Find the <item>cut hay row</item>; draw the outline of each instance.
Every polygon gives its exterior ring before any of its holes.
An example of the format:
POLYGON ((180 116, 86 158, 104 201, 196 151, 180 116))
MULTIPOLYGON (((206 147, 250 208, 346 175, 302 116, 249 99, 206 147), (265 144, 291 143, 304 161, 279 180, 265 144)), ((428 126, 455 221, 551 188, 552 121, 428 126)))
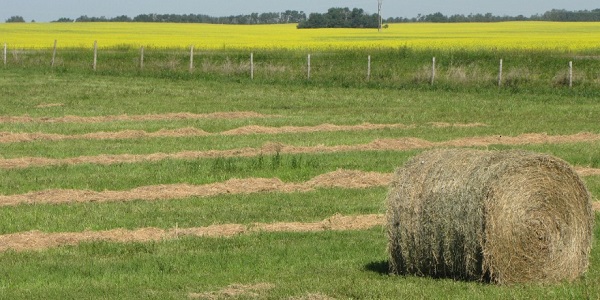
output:
POLYGON ((59 165, 93 164, 106 165, 125 163, 154 162, 170 159, 190 160, 204 158, 255 157, 262 155, 281 154, 328 153, 359 151, 402 151, 433 148, 438 147, 485 147, 493 145, 518 145, 551 144, 588 142, 600 141, 600 134, 590 133, 579 133, 571 135, 559 135, 553 136, 542 133, 531 133, 513 137, 509 136, 491 136, 460 138, 454 140, 439 142, 433 142, 417 138, 379 139, 367 144, 328 146, 294 146, 277 143, 268 143, 259 148, 242 148, 227 150, 188 151, 174 153, 128 154, 113 155, 105 154, 94 156, 83 156, 59 159, 39 157, 24 157, 4 159, 0 159, 0 169, 12 169, 59 165))
MULTIPOLYGON (((56 141, 81 139, 96 140, 107 140, 148 138, 171 137, 192 137, 218 135, 241 135, 264 134, 308 133, 323 132, 354 131, 363 131, 385 129, 395 129, 414 128, 414 125, 394 124, 378 124, 364 123, 359 125, 342 125, 324 124, 313 126, 295 126, 269 127, 254 125, 246 126, 218 133, 210 133, 201 129, 190 127, 175 129, 163 129, 153 132, 149 132, 142 130, 126 130, 114 132, 97 132, 84 134, 70 135, 43 133, 42 132, 30 133, 0 132, 0 143, 10 143, 40 141, 56 141)), ((459 128, 488 126, 481 123, 471 123, 467 124, 455 123, 436 123, 430 123, 430 125, 436 128, 452 127, 459 128)))
POLYGON ((80 116, 48 117, 13 116, 0 116, 0 123, 99 123, 125 121, 163 121, 184 120, 207 119, 233 119, 256 118, 268 118, 279 117, 275 115, 267 115, 255 112, 216 112, 214 113, 199 114, 191 113, 174 113, 158 114, 136 115, 129 115, 125 114, 121 115, 84 117, 80 116))
POLYGON ((243 234, 248 234, 264 232, 311 232, 334 231, 366 230, 374 227, 383 225, 385 216, 377 214, 349 216, 343 216, 338 214, 322 221, 309 223, 291 222, 263 223, 256 223, 248 225, 236 224, 211 225, 206 227, 161 229, 157 228, 142 228, 133 230, 117 229, 102 231, 69 232, 53 233, 46 233, 38 231, 32 231, 12 234, 0 235, 0 253, 9 250, 20 251, 41 250, 68 245, 75 245, 83 242, 106 241, 122 243, 137 242, 145 242, 169 240, 185 236, 223 238, 243 234))
POLYGON ((277 178, 261 178, 231 179, 224 182, 201 185, 177 184, 140 187, 126 191, 110 191, 70 190, 55 189, 16 195, 0 195, 0 206, 13 206, 23 204, 52 204, 82 202, 107 202, 141 200, 151 201, 188 198, 193 197, 207 197, 226 194, 246 194, 264 192, 278 192, 287 193, 312 191, 318 188, 368 188, 378 186, 385 186, 390 182, 391 174, 384 174, 373 172, 340 170, 317 176, 307 182, 299 183, 285 183, 277 178))
MULTIPOLYGON (((297 192, 308 192, 320 188, 332 188, 359 189, 388 186, 394 174, 388 173, 366 172, 354 170, 339 170, 317 176, 310 180, 302 183, 285 183, 277 178, 259 178, 231 179, 223 182, 200 185, 178 184, 165 185, 145 186, 125 191, 106 191, 76 190, 55 189, 14 195, 0 195, 0 206, 14 206, 24 204, 53 204, 70 203, 132 201, 136 200, 159 201, 197 197, 208 197, 220 195, 248 194, 266 192, 292 193, 297 192)), ((596 174, 600 175, 600 169, 594 169, 596 174)), ((590 169, 585 169, 587 173, 590 169)))
MULTIPOLYGON (((255 284, 251 284, 247 285, 241 284, 233 284, 226 287, 217 291, 208 292, 200 293, 189 293, 187 298, 194 299, 225 299, 246 298, 250 299, 254 298, 258 298, 261 294, 267 291, 274 289, 275 285, 268 283, 259 283, 255 284)), ((329 300, 334 298, 328 298, 325 296, 319 295, 317 299, 316 296, 310 295, 310 298, 305 297, 299 298, 289 298, 290 300, 295 299, 329 300)))

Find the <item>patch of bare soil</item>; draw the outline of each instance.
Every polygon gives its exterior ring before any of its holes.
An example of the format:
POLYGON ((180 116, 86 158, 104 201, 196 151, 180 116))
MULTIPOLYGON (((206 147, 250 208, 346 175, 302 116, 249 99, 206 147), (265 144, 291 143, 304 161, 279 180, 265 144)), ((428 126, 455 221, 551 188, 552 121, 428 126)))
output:
POLYGON ((240 297, 247 298, 254 298, 259 297, 261 293, 272 289, 275 287, 273 284, 265 283, 259 283, 257 284, 246 285, 240 284, 233 284, 226 287, 218 291, 202 293, 191 293, 187 296, 192 299, 206 299, 210 300, 217 299, 227 299, 240 297))
POLYGON ((55 233, 47 233, 36 231, 0 235, 0 252, 9 250, 20 251, 41 250, 68 245, 75 245, 83 242, 100 241, 108 241, 122 243, 159 241, 173 239, 183 236, 208 237, 221 238, 244 234, 249 234, 261 232, 306 232, 365 230, 384 224, 385 215, 372 215, 345 216, 336 215, 322 221, 311 223, 300 223, 296 222, 288 223, 281 222, 272 224, 258 223, 249 225, 235 224, 212 225, 207 227, 162 229, 154 228, 142 228, 133 230, 117 229, 102 231, 69 232, 55 233))
POLYGON ((267 115, 254 112, 216 112, 214 113, 201 114, 187 113, 175 113, 159 114, 137 115, 126 115, 83 117, 79 116, 49 117, 12 116, 0 116, 0 123, 98 123, 122 121, 166 121, 173 120, 196 119, 231 119, 254 118, 258 118, 277 117, 273 115, 267 115))
POLYGON ((417 138, 379 139, 367 144, 353 145, 323 146, 293 146, 276 143, 268 143, 260 148, 243 148, 227 150, 187 151, 175 153, 158 153, 146 155, 136 155, 132 154, 112 155, 84 156, 72 158, 57 159, 38 157, 24 157, 8 159, 0 159, 0 168, 5 169, 24 168, 36 166, 44 166, 70 164, 68 165, 91 163, 104 165, 122 163, 132 163, 150 161, 156 161, 168 159, 188 159, 230 157, 252 157, 260 155, 280 153, 285 154, 316 153, 328 153, 358 151, 403 151, 417 149, 427 149, 437 147, 462 147, 500 145, 553 144, 600 141, 600 134, 588 133, 580 133, 572 135, 562 135, 552 136, 545 134, 532 133, 534 134, 525 134, 513 137, 509 136, 494 136, 472 137, 440 142, 432 142, 417 138))
POLYGON ((596 201, 592 203, 593 210, 597 212, 600 212, 600 201, 596 201))
MULTIPOLYGON (((414 126, 399 124, 374 124, 366 123, 359 125, 340 125, 324 124, 315 126, 297 127, 299 126, 268 127, 253 125, 243 127, 219 133, 212 134, 200 129, 190 127, 171 130, 164 129, 154 132, 148 132, 141 130, 127 130, 115 132, 98 132, 76 135, 66 135, 43 133, 39 132, 35 133, 24 133, 0 132, 0 143, 9 143, 39 141, 55 141, 81 139, 104 140, 127 139, 164 137, 189 137, 215 135, 236 135, 269 134, 304 133, 346 131, 362 131, 382 129, 401 128, 413 128, 414 126)), ((468 124, 432 123, 434 127, 463 127, 488 126, 480 123, 468 124)))
POLYGON ((286 193, 310 191, 319 188, 329 188, 333 187, 348 188, 366 188, 387 185, 391 179, 391 174, 384 174, 373 172, 339 170, 330 173, 318 176, 305 183, 285 183, 276 178, 261 178, 231 179, 224 182, 201 185, 177 184, 139 187, 128 191, 111 191, 67 190, 60 189, 40 191, 17 195, 0 195, 0 206, 13 206, 23 204, 55 204, 81 202, 107 202, 141 200, 151 201, 177 199, 193 197, 207 197, 226 194, 246 194, 264 192, 281 192, 286 193))

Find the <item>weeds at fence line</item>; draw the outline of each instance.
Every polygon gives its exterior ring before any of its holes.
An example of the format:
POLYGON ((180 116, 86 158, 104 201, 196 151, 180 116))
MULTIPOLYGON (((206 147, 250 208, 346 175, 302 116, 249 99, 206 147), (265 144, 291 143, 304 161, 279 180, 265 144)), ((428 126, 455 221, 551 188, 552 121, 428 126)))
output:
POLYGON ((600 60, 574 56, 569 61, 565 54, 545 51, 493 51, 471 50, 453 51, 415 50, 410 48, 317 52, 308 54, 301 51, 285 50, 267 50, 256 52, 225 50, 200 50, 191 45, 189 50, 142 47, 137 49, 125 46, 108 49, 100 49, 96 41, 91 49, 58 49, 56 40, 50 49, 11 49, 5 43, 3 59, 5 68, 14 69, 46 69, 49 65, 52 71, 69 72, 86 72, 93 71, 99 74, 188 78, 216 78, 225 77, 237 80, 251 79, 266 82, 300 82, 309 81, 317 84, 391 86, 396 87, 434 85, 438 87, 526 87, 544 86, 553 88, 581 86, 586 87, 597 87, 600 75, 595 71, 600 67, 600 60), (580 60, 575 70, 573 60, 580 60))

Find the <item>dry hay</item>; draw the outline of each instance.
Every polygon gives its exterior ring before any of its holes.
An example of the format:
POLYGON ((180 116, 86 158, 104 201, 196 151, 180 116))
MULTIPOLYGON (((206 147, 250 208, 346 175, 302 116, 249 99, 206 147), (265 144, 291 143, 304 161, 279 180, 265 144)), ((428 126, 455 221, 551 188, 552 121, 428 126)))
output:
POLYGON ((23 204, 56 204, 81 202, 106 202, 142 200, 150 201, 180 199, 192 197, 207 197, 219 195, 247 194, 265 192, 279 192, 286 193, 311 191, 320 188, 347 188, 360 189, 387 185, 391 178, 391 174, 384 174, 373 172, 367 172, 347 170, 338 170, 333 172, 320 175, 304 183, 285 183, 277 178, 259 178, 231 179, 223 182, 201 185, 179 184, 145 186, 123 191, 109 191, 74 190, 56 189, 32 192, 24 194, 10 195, 0 195, 0 206, 13 206, 23 204))
POLYGON ((375 214, 367 215, 345 216, 337 214, 331 217, 321 221, 309 223, 292 222, 258 223, 248 225, 238 224, 229 224, 213 225, 205 227, 161 229, 157 228, 142 228, 133 230, 121 229, 115 229, 103 231, 68 232, 46 233, 38 231, 33 231, 0 235, 0 252, 9 250, 20 251, 42 250, 67 245, 76 245, 83 242, 102 241, 107 241, 123 243, 159 241, 173 239, 184 236, 220 238, 229 237, 238 235, 265 232, 312 232, 333 231, 364 230, 383 225, 385 216, 375 214))
POLYGON ((62 117, 42 117, 20 116, 0 116, 0 123, 99 123, 125 121, 164 121, 196 119, 232 119, 255 118, 259 118, 278 117, 273 115, 269 115, 253 112, 217 112, 213 113, 200 114, 190 113, 174 113, 158 114, 136 115, 129 115, 125 114, 121 115, 105 116, 93 116, 89 117, 75 116, 70 115, 62 117))
POLYGON ((449 127, 454 128, 463 128, 482 127, 486 127, 489 125, 482 123, 458 123, 438 122, 431 122, 429 123, 432 127, 437 128, 445 128, 449 127))
POLYGON ((206 299, 210 300, 215 299, 246 298, 256 298, 260 296, 264 292, 272 289, 275 287, 273 284, 265 283, 260 283, 256 284, 245 285, 241 284, 233 284, 229 286, 218 291, 209 292, 201 293, 191 293, 187 296, 192 299, 206 299))
POLYGON ((600 169, 595 168, 583 167, 573 167, 580 176, 600 176, 600 169))
POLYGON ((599 212, 600 212, 600 201, 596 201, 592 203, 592 208, 593 206, 594 211, 599 212))
POLYGON ((38 132, 34 133, 22 133, 0 132, 0 143, 13 143, 20 142, 43 141, 56 141, 82 139, 95 140, 139 139, 144 138, 177 137, 185 137, 206 136, 211 134, 207 132, 196 128, 187 127, 172 130, 164 129, 154 132, 149 132, 142 130, 126 130, 114 132, 98 132, 76 135, 68 135, 45 133, 38 132))
POLYGON ((44 108, 61 107, 65 105, 62 103, 42 103, 34 107, 37 108, 44 108))
POLYGON ((311 293, 301 296, 291 297, 287 300, 334 300, 337 298, 330 297, 326 295, 319 293, 311 293))
POLYGON ((268 127, 253 125, 251 125, 223 132, 220 134, 227 135, 237 135, 260 134, 273 134, 296 133, 332 132, 341 131, 362 131, 384 129, 403 128, 408 128, 412 127, 402 124, 375 124, 365 123, 360 125, 342 125, 324 124, 313 126, 292 126, 272 127, 268 127))
POLYGON ((300 127, 294 126, 272 127, 267 127, 252 125, 234 129, 218 133, 209 133, 203 130, 191 127, 175 129, 164 129, 154 132, 149 132, 141 130, 126 130, 114 132, 96 132, 84 134, 68 135, 45 133, 40 132, 28 133, 0 132, 0 143, 9 143, 39 141, 55 141, 80 139, 99 140, 131 139, 140 138, 177 137, 190 137, 216 135, 236 135, 269 134, 304 133, 346 131, 362 131, 382 129, 401 128, 409 128, 409 126, 402 124, 372 124, 366 123, 361 125, 337 125, 325 124, 314 126, 308 126, 300 127))
POLYGON ((388 195, 387 226, 391 270, 396 273, 471 280, 487 280, 501 284, 532 282, 550 283, 574 280, 587 270, 592 238, 594 217, 591 206, 591 196, 581 180, 567 163, 554 157, 521 151, 454 150, 433 150, 414 157, 404 167, 397 170, 388 195))
POLYGON ((106 165, 124 163, 152 162, 169 159, 182 159, 189 160, 203 158, 244 157, 252 157, 277 153, 284 154, 317 153, 330 153, 356 151, 401 151, 439 147, 466 147, 498 145, 556 144, 561 143, 571 143, 600 141, 600 134, 586 133, 579 133, 571 135, 564 135, 550 136, 546 134, 525 134, 514 137, 494 136, 472 137, 440 142, 432 142, 418 138, 378 139, 368 144, 327 146, 323 145, 313 146, 294 146, 277 143, 268 143, 260 148, 242 148, 226 150, 186 151, 174 153, 132 154, 85 156, 59 159, 39 157, 24 157, 4 159, 0 158, 0 169, 10 169, 57 165, 72 165, 88 163, 106 165))
MULTIPOLYGON (((127 130, 112 132, 95 132, 83 134, 76 134, 70 135, 36 132, 30 133, 0 132, 0 143, 10 143, 40 141, 56 141, 81 139, 96 140, 135 139, 146 138, 177 137, 191 137, 215 135, 241 135, 264 134, 310 133, 319 132, 356 131, 362 131, 401 128, 414 128, 414 126, 399 124, 375 124, 366 123, 359 125, 340 125, 324 124, 313 126, 295 126, 269 127, 253 125, 246 126, 218 133, 209 133, 203 130, 191 127, 172 129, 163 129, 153 132, 149 132, 142 130, 127 130)), ((437 123, 429 123, 434 127, 467 127, 488 126, 480 123, 466 124, 437 123)))

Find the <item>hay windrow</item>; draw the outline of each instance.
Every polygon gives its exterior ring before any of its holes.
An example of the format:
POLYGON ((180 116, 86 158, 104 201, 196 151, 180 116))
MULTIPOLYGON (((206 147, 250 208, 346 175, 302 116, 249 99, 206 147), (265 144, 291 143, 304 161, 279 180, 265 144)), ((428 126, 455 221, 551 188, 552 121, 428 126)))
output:
POLYGON ((126 121, 162 121, 183 120, 206 119, 233 119, 256 118, 265 118, 278 117, 274 115, 267 115, 255 112, 216 112, 214 113, 199 114, 191 113, 174 113, 158 114, 136 115, 129 115, 125 114, 121 115, 84 117, 80 116, 48 117, 13 116, 0 116, 0 123, 100 123, 126 121))
POLYGON ((102 241, 108 241, 121 243, 158 241, 175 239, 184 236, 221 238, 234 236, 242 234, 248 234, 264 232, 311 232, 334 231, 365 230, 383 225, 385 216, 376 214, 350 216, 336 215, 321 221, 309 223, 294 222, 258 223, 246 225, 240 224, 231 224, 213 225, 205 227, 160 229, 156 228, 143 228, 131 230, 123 229, 116 229, 101 231, 47 233, 36 231, 0 235, 0 252, 9 250, 22 251, 41 250, 69 245, 76 245, 83 242, 102 241))
POLYGON ((472 280, 489 280, 502 284, 529 282, 551 283, 575 280, 588 269, 594 219, 590 195, 582 181, 567 163, 554 157, 522 151, 482 151, 461 149, 428 151, 413 158, 397 171, 392 183, 388 197, 387 228, 392 270, 397 273, 472 280))
POLYGON ((372 172, 338 170, 331 173, 321 175, 303 183, 285 183, 276 178, 259 178, 231 179, 223 182, 201 185, 178 184, 149 186, 141 187, 125 191, 64 190, 60 189, 40 191, 17 195, 0 195, 0 206, 13 206, 23 204, 55 204, 83 202, 108 202, 142 200, 151 201, 179 199, 194 197, 207 197, 228 194, 243 194, 271 192, 278 192, 287 193, 312 191, 319 188, 349 188, 360 189, 387 185, 392 175, 372 172))
POLYGON ((256 298, 260 296, 263 292, 273 289, 275 287, 273 284, 265 283, 260 283, 256 284, 247 285, 239 284, 233 284, 229 286, 218 291, 201 293, 191 293, 187 296, 192 299, 205 299, 209 300, 224 299, 251 298, 256 298))
POLYGON ((398 128, 405 129, 415 127, 402 124, 377 124, 365 123, 360 125, 342 125, 324 124, 313 126, 292 126, 272 127, 268 127, 253 125, 251 125, 227 131, 220 133, 223 135, 237 135, 260 134, 273 134, 296 133, 332 132, 341 131, 362 131, 384 129, 393 129, 398 128))
POLYGON ((36 105, 35 108, 44 108, 61 107, 65 105, 62 103, 43 103, 36 105))
POLYGON ((600 176, 600 169, 596 168, 582 167, 574 167, 574 168, 579 175, 582 176, 600 176))
MULTIPOLYGON (((289 193, 300 192, 308 192, 320 188, 362 189, 386 186, 392 181, 393 174, 340 169, 332 172, 319 175, 303 183, 285 183, 276 178, 257 178, 233 179, 223 182, 201 185, 177 184, 165 185, 145 186, 125 191, 102 191, 53 189, 14 195, 0 195, 0 206, 13 206, 23 204, 55 204, 70 203, 131 201, 136 200, 157 201, 188 198, 193 197, 208 197, 227 194, 243 194, 273 192, 289 193)), ((600 212, 600 202, 594 202, 594 209, 600 212)))
MULTIPOLYGON (((153 132, 149 132, 142 130, 127 130, 112 132, 96 132, 81 134, 68 135, 36 132, 30 133, 0 132, 0 143, 10 143, 40 141, 55 141, 84 139, 91 140, 107 140, 130 139, 171 137, 192 137, 216 135, 237 135, 270 134, 307 133, 324 132, 351 131, 363 131, 384 129, 405 128, 414 128, 414 126, 399 124, 374 124, 367 123, 359 125, 337 125, 325 124, 314 126, 297 126, 267 127, 254 125, 246 126, 218 133, 210 133, 201 129, 190 127, 175 129, 163 129, 153 132)), ((454 124, 446 123, 440 124, 436 123, 433 127, 467 127, 478 126, 479 123, 473 124, 454 124)))
POLYGON ((465 138, 441 142, 432 142, 416 138, 386 139, 378 139, 368 144, 328 146, 323 145, 315 146, 296 146, 268 143, 260 148, 242 148, 227 150, 188 151, 173 153, 158 153, 143 155, 130 154, 114 155, 105 154, 94 156, 83 156, 72 158, 57 159, 40 157, 27 157, 0 159, 0 169, 10 169, 57 165, 96 164, 106 165, 122 163, 134 163, 158 161, 168 159, 178 159, 189 160, 203 158, 234 157, 252 157, 268 154, 330 153, 356 151, 401 151, 439 147, 463 147, 499 145, 554 144, 588 142, 600 141, 600 134, 586 133, 579 133, 572 135, 565 135, 551 136, 544 134, 525 134, 514 137, 492 136, 465 138))

